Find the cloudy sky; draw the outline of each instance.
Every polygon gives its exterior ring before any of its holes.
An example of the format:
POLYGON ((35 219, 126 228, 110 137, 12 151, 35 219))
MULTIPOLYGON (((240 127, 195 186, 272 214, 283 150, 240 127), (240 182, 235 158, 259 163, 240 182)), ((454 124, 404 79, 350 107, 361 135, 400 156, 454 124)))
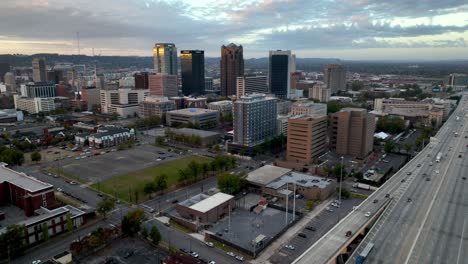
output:
POLYGON ((16 53, 29 54, 46 52, 68 54, 77 54, 77 31, 80 36, 81 53, 91 55, 93 47, 96 54, 109 55, 150 55, 155 42, 174 42, 179 49, 203 49, 208 56, 219 56, 221 45, 232 42, 244 45, 244 57, 266 57, 269 49, 291 49, 300 57, 331 57, 345 59, 468 59, 468 2, 464 0, 227 0, 17 0, 0 0, 0 53, 16 53))

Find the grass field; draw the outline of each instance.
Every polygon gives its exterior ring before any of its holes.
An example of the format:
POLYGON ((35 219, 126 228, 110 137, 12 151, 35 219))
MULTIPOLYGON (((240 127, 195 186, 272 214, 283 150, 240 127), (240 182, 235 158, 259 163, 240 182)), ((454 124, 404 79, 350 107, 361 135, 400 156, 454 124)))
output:
POLYGON ((168 176, 167 182, 169 187, 177 183, 178 175, 178 170, 186 168, 191 161, 195 161, 200 163, 209 161, 211 159, 201 156, 191 156, 184 158, 166 162, 156 166, 137 171, 127 174, 115 177, 111 179, 98 183, 92 185, 93 188, 117 197, 122 200, 128 202, 135 202, 135 191, 138 191, 138 203, 148 199, 147 195, 144 194, 143 189, 146 183, 154 180, 155 176, 164 173, 168 176))

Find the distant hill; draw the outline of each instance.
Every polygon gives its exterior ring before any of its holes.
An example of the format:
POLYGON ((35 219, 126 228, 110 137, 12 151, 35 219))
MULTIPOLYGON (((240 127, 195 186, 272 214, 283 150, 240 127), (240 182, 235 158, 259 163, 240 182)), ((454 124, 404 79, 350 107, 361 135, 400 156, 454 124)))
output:
MULTIPOLYGON (((309 71, 315 71, 319 72, 323 71, 325 65, 331 63, 340 63, 346 65, 347 69, 353 72, 383 74, 407 74, 422 75, 434 77, 441 77, 453 72, 468 73, 468 60, 438 61, 360 61, 342 60, 334 58, 296 58, 297 70, 309 71)), ((96 63, 100 69, 136 69, 153 68, 153 57, 123 56, 97 56, 75 55, 45 54, 24 55, 16 54, 12 55, 6 54, 0 56, 0 62, 8 62, 11 66, 24 67, 31 67, 31 62, 34 57, 44 57, 49 65, 66 62, 76 64, 94 65, 96 63)), ((245 69, 253 69, 268 70, 268 57, 262 58, 253 58, 245 60, 245 69)), ((206 67, 217 67, 220 61, 220 57, 206 57, 205 60, 206 67)))

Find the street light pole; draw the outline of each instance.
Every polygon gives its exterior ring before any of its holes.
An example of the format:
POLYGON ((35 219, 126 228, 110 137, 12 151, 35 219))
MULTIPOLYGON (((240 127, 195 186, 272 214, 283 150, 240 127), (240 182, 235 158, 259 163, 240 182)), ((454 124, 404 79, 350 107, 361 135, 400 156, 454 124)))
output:
POLYGON ((339 202, 341 206, 342 189, 343 172, 343 161, 344 157, 342 155, 341 157, 341 164, 340 177, 339 192, 339 202))

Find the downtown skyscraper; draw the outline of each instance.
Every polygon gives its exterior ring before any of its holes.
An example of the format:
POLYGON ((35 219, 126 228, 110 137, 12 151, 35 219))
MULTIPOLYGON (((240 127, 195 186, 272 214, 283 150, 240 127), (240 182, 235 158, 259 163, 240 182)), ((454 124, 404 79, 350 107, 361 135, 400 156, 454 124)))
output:
POLYGON ((35 58, 32 60, 33 76, 33 81, 36 82, 43 82, 47 81, 46 70, 46 64, 45 59, 41 58, 35 58))
POLYGON ((205 93, 205 81, 204 58, 204 51, 200 50, 182 50, 180 55, 181 59, 181 67, 182 89, 182 93, 187 96, 188 95, 201 95, 205 93))
POLYGON ((244 68, 243 49, 242 44, 238 46, 231 42, 229 45, 221 47, 221 60, 220 64, 221 74, 221 92, 220 90, 222 96, 230 96, 236 94, 236 87, 237 77, 244 76, 244 68))
POLYGON ((330 89, 332 94, 337 94, 338 92, 342 92, 346 91, 346 69, 343 65, 339 64, 330 64, 328 65, 327 65, 324 71, 324 82, 326 85, 328 89, 330 89))
POLYGON ((294 55, 292 55, 290 50, 282 51, 284 50, 278 50, 274 51, 269 51, 269 78, 270 92, 279 98, 284 99, 289 98, 291 93, 291 73, 295 71, 295 59, 294 55))
POLYGON ((175 44, 171 43, 156 43, 153 49, 154 65, 154 73, 163 73, 173 75, 178 75, 177 50, 175 44))

